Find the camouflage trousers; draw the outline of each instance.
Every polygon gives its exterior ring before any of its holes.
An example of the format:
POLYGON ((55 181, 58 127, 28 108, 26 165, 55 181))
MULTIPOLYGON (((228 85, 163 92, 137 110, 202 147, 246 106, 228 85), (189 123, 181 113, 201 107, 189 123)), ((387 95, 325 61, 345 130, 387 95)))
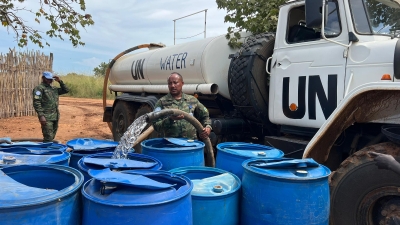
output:
POLYGON ((42 130, 43 138, 44 136, 43 142, 52 142, 56 134, 58 127, 58 120, 54 121, 48 121, 47 120, 46 125, 42 126, 44 125, 41 126, 42 130))

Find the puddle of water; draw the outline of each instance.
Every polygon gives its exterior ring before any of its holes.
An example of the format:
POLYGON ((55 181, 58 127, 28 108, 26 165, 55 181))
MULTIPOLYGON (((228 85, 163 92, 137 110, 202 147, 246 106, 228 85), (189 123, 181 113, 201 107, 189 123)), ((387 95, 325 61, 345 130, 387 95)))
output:
POLYGON ((127 128, 127 130, 123 135, 120 140, 118 146, 116 147, 112 157, 114 159, 126 159, 128 154, 128 153, 133 146, 134 143, 137 139, 141 133, 144 128, 145 128, 147 124, 146 119, 146 115, 143 115, 139 117, 127 128))

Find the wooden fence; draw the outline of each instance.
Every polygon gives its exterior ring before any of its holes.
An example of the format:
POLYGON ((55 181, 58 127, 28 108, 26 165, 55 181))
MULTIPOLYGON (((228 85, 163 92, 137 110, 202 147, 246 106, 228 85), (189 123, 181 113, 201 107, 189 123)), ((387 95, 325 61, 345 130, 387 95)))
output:
POLYGON ((4 118, 36 115, 33 106, 33 102, 32 92, 34 87, 41 83, 42 71, 52 71, 53 56, 51 52, 49 57, 38 51, 29 51, 20 53, 10 49, 10 52, 5 54, 0 53, 0 118, 4 118))

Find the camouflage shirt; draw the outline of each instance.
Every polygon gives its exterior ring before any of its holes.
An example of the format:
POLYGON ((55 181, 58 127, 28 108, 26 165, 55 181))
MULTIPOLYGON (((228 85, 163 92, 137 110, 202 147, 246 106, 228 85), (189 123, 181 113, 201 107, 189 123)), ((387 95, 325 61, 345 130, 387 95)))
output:
POLYGON ((61 80, 60 82, 61 88, 54 87, 50 85, 43 83, 37 86, 33 90, 33 105, 39 117, 44 116, 47 121, 55 121, 59 119, 59 112, 58 108, 59 102, 59 95, 61 95, 69 92, 69 91, 65 84, 61 80))
MULTIPOLYGON (((211 122, 207 108, 202 104, 195 97, 183 93, 181 99, 179 100, 174 99, 169 93, 158 100, 155 106, 155 109, 159 108, 162 109, 178 109, 183 111, 187 113, 192 113, 195 117, 204 127, 209 126, 211 127, 211 122)), ((154 129, 158 132, 164 137, 183 137, 193 139, 197 139, 195 127, 187 121, 183 119, 174 121, 168 117, 159 119, 153 122, 154 129)))

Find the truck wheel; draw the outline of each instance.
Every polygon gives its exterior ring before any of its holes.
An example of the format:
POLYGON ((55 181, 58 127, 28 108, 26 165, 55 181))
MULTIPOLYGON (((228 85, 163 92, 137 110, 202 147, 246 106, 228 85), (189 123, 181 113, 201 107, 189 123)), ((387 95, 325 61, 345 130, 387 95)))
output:
MULTIPOLYGON (((146 104, 142 104, 138 110, 137 111, 136 116, 135 114, 135 119, 136 119, 141 116, 151 112, 153 111, 150 106, 146 104)), ((135 147, 134 145, 135 153, 141 153, 142 151, 141 147, 141 143, 138 143, 135 147)), ((148 139, 157 138, 158 136, 157 132, 155 131, 154 131, 145 139, 148 139)), ((143 130, 142 132, 148 129, 151 125, 152 124, 148 124, 143 130)))
POLYGON ((397 217, 400 219, 400 176, 389 170, 378 169, 373 160, 368 154, 369 150, 395 156, 400 156, 400 146, 390 142, 387 142, 367 147, 357 152, 350 157, 343 161, 339 168, 330 177, 331 206, 330 225, 345 225, 350 224, 354 225, 385 224, 397 217))
POLYGON ((136 110, 133 104, 129 104, 128 102, 120 101, 118 101, 113 112, 112 125, 112 129, 113 137, 115 141, 120 141, 121 138, 127 129, 132 123, 134 121, 135 117, 136 110))
POLYGON ((264 33, 249 37, 240 50, 240 55, 236 58, 233 59, 228 77, 228 85, 231 99, 237 110, 248 120, 265 124, 269 123, 268 116, 269 84, 269 76, 266 72, 266 61, 273 53, 275 38, 273 33, 264 33))

